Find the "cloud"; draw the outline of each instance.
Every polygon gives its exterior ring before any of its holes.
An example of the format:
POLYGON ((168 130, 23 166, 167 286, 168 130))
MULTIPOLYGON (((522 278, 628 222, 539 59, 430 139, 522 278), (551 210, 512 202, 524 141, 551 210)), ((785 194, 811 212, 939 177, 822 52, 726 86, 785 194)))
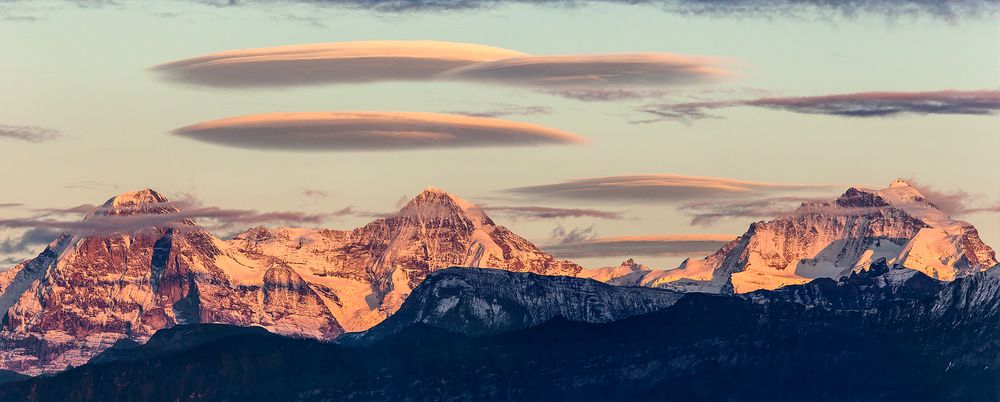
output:
POLYGON ((43 127, 33 126, 0 125, 0 139, 8 139, 36 143, 56 140, 66 136, 60 131, 43 127))
POLYGON ((569 258, 624 257, 684 257, 703 256, 714 252, 737 236, 727 235, 707 234, 709 235, 659 235, 592 238, 576 241, 564 242, 543 246, 542 249, 558 258, 569 258))
POLYGON ((443 113, 461 115, 475 117, 483 117, 492 118, 516 115, 548 115, 552 113, 552 108, 543 106, 523 106, 504 104, 491 109, 476 111, 448 111, 443 113))
POLYGON ((551 231, 550 235, 550 239, 554 241, 556 245, 564 245, 578 243, 588 241, 596 238, 597 234, 593 225, 585 228, 579 227, 567 231, 561 224, 551 231))
POLYGON ((724 62, 717 58, 679 55, 664 53, 627 53, 620 54, 564 55, 540 56, 522 56, 472 64, 443 73, 448 78, 509 85, 572 89, 582 87, 613 88, 687 84, 711 82, 731 75, 723 66, 724 62))
POLYGON ((650 105, 641 107, 639 111, 657 116, 659 120, 675 120, 686 121, 714 117, 707 111, 715 109, 744 106, 787 111, 797 113, 862 118, 889 117, 903 115, 991 115, 1000 111, 1000 90, 974 90, 968 91, 944 90, 925 92, 869 92, 803 97, 766 97, 742 100, 729 100, 650 105))
POLYGON ((585 88, 569 88, 565 89, 555 89, 543 91, 548 94, 565 98, 577 100, 585 102, 606 102, 636 100, 655 98, 659 98, 666 95, 668 91, 656 90, 624 89, 623 88, 609 89, 585 88))
POLYGON ((747 200, 710 200, 686 203, 680 206, 679 210, 692 217, 690 224, 704 226, 714 224, 721 220, 734 219, 753 219, 770 218, 791 213, 804 202, 819 202, 824 200, 819 198, 813 198, 786 196, 747 200))
POLYGON ((68 184, 63 187, 69 189, 98 189, 103 190, 112 189, 116 189, 119 187, 114 184, 90 180, 86 180, 68 184))
POLYGON ((714 177, 706 177, 671 174, 643 174, 636 175, 573 179, 559 183, 514 188, 501 190, 508 193, 545 198, 598 201, 621 201, 667 203, 717 197, 745 197, 780 192, 812 190, 830 188, 824 185, 786 184, 748 181, 714 177))
MULTIPOLYGON (((711 225, 725 219, 766 219, 793 213, 801 206, 808 204, 809 208, 802 211, 809 213, 821 209, 831 209, 825 213, 856 213, 859 208, 849 209, 829 206, 831 197, 779 196, 746 200, 704 200, 685 203, 677 208, 690 216, 692 225, 711 225)), ((989 203, 984 196, 972 194, 962 190, 946 191, 938 190, 910 179, 907 181, 932 203, 950 216, 958 216, 976 213, 1000 213, 1000 203, 989 203)))
POLYGON ((304 189, 301 191, 301 195, 312 198, 327 198, 331 195, 326 191, 314 189, 304 189))
MULTIPOLYGON (((588 98, 613 96, 611 91, 620 91, 617 96, 625 96, 626 87, 688 84, 710 82, 731 75, 723 66, 728 63, 719 58, 657 53, 559 55, 529 55, 515 51, 476 44, 429 41, 357 41, 296 45, 227 51, 161 64, 151 69, 170 81, 196 85, 233 88, 272 87, 394 81, 456 80, 562 90, 565 95, 588 98), (605 93, 588 95, 582 92, 595 87, 604 89, 605 93)), ((644 88, 631 93, 636 94, 654 91, 644 88)))
MULTIPOLYGON (((157 213, 143 213, 110 215, 101 213, 103 207, 98 208, 96 213, 89 214, 82 220, 64 220, 48 218, 52 213, 45 213, 35 216, 19 218, 0 218, 0 228, 59 231, 83 235, 104 235, 120 233, 133 233, 156 227, 189 230, 197 228, 194 221, 198 221, 201 226, 214 231, 224 231, 267 223, 299 225, 304 224, 320 224, 335 214, 316 214, 288 211, 260 211, 249 209, 231 209, 201 205, 200 201, 189 196, 183 200, 157 203, 156 207, 157 213)), ((72 211, 80 207, 63 209, 51 209, 55 211, 72 211)))
POLYGON ((327 113, 282 113, 254 115, 211 121, 181 128, 174 131, 176 135, 204 142, 233 147, 251 149, 309 151, 406 150, 509 146, 524 146, 583 143, 584 139, 572 133, 526 123, 456 115, 408 112, 331 112, 327 113))
POLYGON ((162 64, 151 68, 169 80, 190 84, 220 87, 261 87, 307 85, 330 83, 361 83, 365 82, 431 79, 449 70, 474 63, 518 56, 520 52, 476 44, 430 41, 357 41, 296 45, 225 51, 162 64))
POLYGON ((525 4, 555 7, 572 7, 596 4, 646 5, 660 8, 667 12, 684 15, 697 15, 713 17, 755 17, 764 18, 818 15, 838 15, 848 17, 870 14, 891 17, 909 15, 952 20, 962 17, 988 16, 996 13, 996 4, 988 0, 961 0, 957 1, 937 0, 877 0, 855 1, 803 0, 203 0, 203 2, 225 6, 297 3, 314 5, 371 10, 386 13, 442 12, 468 10, 489 9, 504 5, 525 4))
POLYGON ((59 208, 37 208, 33 210, 42 214, 39 216, 65 215, 69 215, 73 214, 82 215, 95 211, 100 206, 89 204, 81 204, 76 206, 59 208))
POLYGON ((384 213, 364 210, 360 210, 352 206, 347 206, 331 214, 332 216, 337 217, 342 217, 349 216, 367 218, 381 218, 391 216, 394 214, 392 213, 384 213))
POLYGON ((1000 202, 984 202, 985 196, 977 194, 971 194, 963 190, 959 190, 945 191, 936 189, 926 184, 920 183, 913 179, 909 179, 907 182, 925 196, 930 202, 949 215, 956 216, 966 215, 976 213, 1000 213, 1000 202))
POLYGON ((46 245, 53 241, 60 235, 59 231, 43 227, 41 228, 31 228, 19 236, 8 238, 0 242, 0 254, 22 254, 33 251, 36 247, 46 245))
POLYGON ((491 214, 495 214, 509 216, 515 219, 540 220, 549 219, 576 218, 581 218, 585 217, 602 219, 619 220, 624 218, 623 213, 619 212, 607 211, 592 209, 559 208, 536 206, 483 206, 484 209, 491 214))

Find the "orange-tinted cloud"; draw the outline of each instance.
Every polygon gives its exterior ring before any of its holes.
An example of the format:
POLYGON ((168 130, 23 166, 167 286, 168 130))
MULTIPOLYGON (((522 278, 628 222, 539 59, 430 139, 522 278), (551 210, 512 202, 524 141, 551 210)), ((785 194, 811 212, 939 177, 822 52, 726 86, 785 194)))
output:
POLYGON ((215 144, 241 148, 275 150, 316 151, 393 150, 510 146, 582 143, 584 139, 572 133, 527 123, 477 117, 432 113, 404 112, 327 112, 323 113, 279 113, 244 116, 200 123, 175 130, 175 135, 215 144))
POLYGON ((449 78, 513 85, 555 88, 617 87, 690 84, 714 81, 732 75, 724 67, 724 62, 717 58, 690 56, 661 53, 628 53, 617 54, 532 56, 528 55, 472 64, 444 73, 449 78))
POLYGON ((152 68, 170 80, 192 84, 222 87, 258 87, 304 85, 328 83, 351 83, 383 81, 432 79, 445 71, 475 63, 519 56, 520 52, 476 44, 430 41, 356 41, 297 45, 224 51, 158 65, 152 68))
POLYGON ((573 179, 559 183, 513 188, 502 191, 510 193, 547 198, 600 201, 669 202, 682 201, 714 197, 743 197, 778 192, 824 189, 830 187, 822 185, 793 184, 758 182, 715 177, 692 176, 673 174, 642 174, 636 175, 573 179))
POLYGON ((658 53, 566 55, 528 55, 516 51, 474 44, 430 41, 357 41, 298 45, 226 51, 172 62, 153 67, 153 71, 160 73, 169 80, 190 84, 237 88, 309 85, 329 83, 355 83, 408 80, 454 80, 579 91, 589 88, 611 88, 689 84, 713 81, 730 75, 723 60, 717 58, 658 53))

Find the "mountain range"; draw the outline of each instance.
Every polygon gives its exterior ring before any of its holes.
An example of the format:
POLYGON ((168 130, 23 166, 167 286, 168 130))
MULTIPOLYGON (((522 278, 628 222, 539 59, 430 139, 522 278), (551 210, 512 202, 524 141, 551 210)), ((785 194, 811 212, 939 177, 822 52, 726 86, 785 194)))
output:
MULTIPOLYGON (((896 181, 883 190, 852 188, 832 202, 806 203, 789 215, 751 224, 747 232, 704 259, 687 261, 674 270, 653 270, 629 260, 617 268, 589 269, 557 259, 490 219, 480 207, 431 186, 397 212, 352 230, 256 227, 223 240, 183 216, 177 205, 151 189, 117 195, 86 216, 84 222, 110 230, 63 234, 40 254, 0 274, 0 369, 33 375, 52 373, 83 364, 116 345, 142 344, 166 328, 211 323, 259 327, 284 336, 371 346, 421 324, 470 336, 489 336, 529 329, 559 319, 593 324, 612 323, 669 308, 690 292, 719 293, 761 309, 757 294, 775 289, 766 299, 796 304, 856 306, 899 296, 894 289, 926 289, 940 304, 933 311, 996 309, 995 296, 982 296, 978 279, 998 261, 970 224, 951 219, 905 181, 896 181), (889 287, 843 288, 837 299, 822 291, 823 286, 841 289, 840 280, 856 284, 864 278, 889 287), (453 266, 501 270, 445 270, 453 266), (129 222, 129 230, 113 230, 116 223, 129 222), (950 280, 948 297, 938 294, 950 280)), ((955 313, 956 319, 974 319, 971 315, 955 313)))
POLYGON ((0 388, 0 399, 31 401, 120 400, 124 401, 221 400, 739 400, 973 401, 998 400, 1000 392, 1000 266, 949 282, 879 260, 869 268, 837 280, 829 279, 738 295, 684 294, 644 288, 645 296, 625 295, 630 289, 599 284, 590 280, 483 269, 453 268, 429 274, 395 315, 369 331, 378 339, 349 336, 336 344, 289 338, 252 329, 217 325, 181 325, 159 331, 144 345, 126 345, 108 350, 89 364, 51 376, 13 382, 0 388), (483 301, 497 297, 499 317, 545 317, 557 306, 576 306, 579 300, 558 301, 560 295, 546 295, 546 290, 581 286, 593 309, 566 310, 538 324, 531 320, 483 320, 483 301), (599 315, 650 296, 667 301, 654 311, 605 322, 599 315))

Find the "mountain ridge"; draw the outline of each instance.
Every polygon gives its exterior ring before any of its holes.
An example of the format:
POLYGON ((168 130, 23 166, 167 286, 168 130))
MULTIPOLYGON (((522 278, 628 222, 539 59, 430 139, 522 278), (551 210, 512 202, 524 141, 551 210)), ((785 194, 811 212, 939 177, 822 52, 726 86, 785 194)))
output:
POLYGON ((880 258, 886 258, 890 263, 923 272, 934 278, 948 280, 971 275, 997 265, 995 252, 980 239, 978 233, 970 223, 951 219, 906 181, 897 180, 881 190, 852 187, 833 201, 804 203, 792 213, 771 220, 752 223, 746 232, 713 254, 699 260, 687 260, 675 270, 657 270, 646 274, 640 282, 645 286, 656 286, 682 291, 697 291, 719 293, 743 293, 801 283, 817 278, 840 278, 867 267, 880 258))
MULTIPOLYGON (((128 400, 174 400, 193 393, 209 399, 338 400, 475 398, 484 400, 565 399, 611 400, 675 398, 689 400, 939 400, 974 401, 1000 398, 995 382, 1000 374, 1000 322, 996 315, 980 316, 980 311, 997 311, 996 285, 1000 269, 994 268, 951 282, 936 281, 917 271, 891 267, 879 261, 876 266, 838 281, 824 278, 774 291, 759 291, 752 295, 686 294, 667 308, 606 323, 573 322, 558 316, 533 326, 490 335, 468 336, 419 321, 366 346, 346 346, 229 330, 217 336, 195 328, 163 331, 195 334, 184 350, 162 353, 156 344, 100 364, 89 364, 49 377, 30 379, 0 386, 0 398, 19 400, 73 400, 118 395, 128 400), (855 290, 873 286, 887 291, 886 297, 871 299, 869 304, 813 304, 793 296, 805 294, 850 295, 855 290), (900 274, 941 286, 936 292, 922 292, 923 282, 897 278, 900 274), (934 306, 945 305, 958 307, 941 312, 934 306)), ((434 275, 478 276, 475 270, 449 270, 434 275)), ((559 277, 537 276, 540 281, 559 281, 559 277)), ((505 277, 532 274, 500 274, 505 277)))
POLYGON ((151 189, 123 193, 111 198, 83 218, 85 230, 61 236, 36 257, 0 274, 0 306, 3 314, 0 329, 0 368, 31 374, 49 373, 80 364, 123 339, 143 342, 160 329, 180 324, 219 323, 262 327, 279 334, 330 340, 349 330, 365 330, 392 314, 429 272, 455 265, 492 266, 511 270, 552 274, 574 274, 583 268, 570 262, 557 260, 502 226, 496 225, 480 208, 432 186, 415 197, 398 212, 353 230, 252 228, 225 242, 198 225, 163 195, 151 189))

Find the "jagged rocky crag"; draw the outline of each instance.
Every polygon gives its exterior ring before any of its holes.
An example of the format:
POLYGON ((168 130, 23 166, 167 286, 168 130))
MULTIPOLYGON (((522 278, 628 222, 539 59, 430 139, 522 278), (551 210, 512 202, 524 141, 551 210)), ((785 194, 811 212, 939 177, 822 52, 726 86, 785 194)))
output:
MULTIPOLYGON (((157 330, 180 323, 218 322, 239 325, 260 325, 279 333, 331 339, 344 331, 315 292, 308 288, 294 271, 280 263, 254 264, 232 247, 188 220, 183 219, 166 226, 139 227, 126 233, 98 232, 61 236, 37 258, 24 263, 5 273, 12 276, 1 297, 5 313, 0 331, 0 368, 34 374, 59 370, 69 365, 78 365, 122 338, 144 341, 157 330)), ((155 191, 146 190, 121 195, 110 200, 85 218, 85 222, 125 223, 155 215, 177 213, 177 209, 155 191)))
POLYGON ((572 275, 582 268, 569 262, 556 260, 488 218, 479 208, 432 187, 416 197, 398 213, 352 231, 256 228, 225 242, 182 216, 178 208, 157 192, 147 190, 115 196, 83 220, 97 230, 60 236, 38 256, 0 274, 0 311, 4 312, 0 336, 0 368, 33 374, 51 372, 82 363, 124 338, 143 342, 159 329, 185 323, 219 323, 263 327, 280 334, 330 340, 347 331, 365 330, 394 312, 415 286, 431 271, 455 265, 490 266, 517 271, 572 275))
MULTIPOLYGON (((0 398, 7 400, 83 400, 114 397, 119 400, 178 400, 194 394, 206 400, 418 400, 437 399, 512 400, 834 400, 979 401, 1000 399, 1000 267, 945 283, 918 272, 880 264, 876 268, 835 281, 823 279, 774 291, 758 291, 748 295, 687 294, 666 309, 608 323, 590 324, 555 318, 535 327, 473 338, 418 321, 370 345, 354 347, 254 334, 231 334, 209 342, 191 341, 191 348, 162 355, 153 344, 149 354, 134 352, 125 359, 87 365, 50 377, 12 383, 0 387, 0 398), (874 297, 858 299, 854 295, 877 293, 874 297)), ((474 282, 479 272, 455 270, 446 273, 474 282)), ((489 294, 488 289, 479 297, 460 298, 458 302, 472 305, 489 294)), ((198 339, 206 334, 180 328, 198 339)), ((559 281, 548 277, 535 277, 537 281, 559 281)))
POLYGON ((541 276, 533 274, 486 269, 451 268, 430 274, 406 300, 398 312, 366 332, 347 336, 337 341, 355 344, 366 344, 389 336, 415 324, 420 323, 471 336, 489 335, 535 326, 560 316, 571 321, 598 323, 614 321, 663 309, 675 303, 683 294, 662 289, 618 287, 586 279, 561 276, 541 276))
POLYGON ((975 228, 969 223, 951 219, 917 190, 904 181, 898 180, 882 190, 851 188, 833 202, 806 202, 793 213, 770 221, 752 223, 747 232, 708 257, 698 260, 687 260, 676 270, 648 272, 639 282, 645 286, 654 286, 683 291, 742 293, 804 283, 816 278, 840 278, 867 267, 872 262, 884 257, 891 264, 922 272, 934 278, 948 281, 980 272, 997 264, 994 251, 981 240, 975 228))

